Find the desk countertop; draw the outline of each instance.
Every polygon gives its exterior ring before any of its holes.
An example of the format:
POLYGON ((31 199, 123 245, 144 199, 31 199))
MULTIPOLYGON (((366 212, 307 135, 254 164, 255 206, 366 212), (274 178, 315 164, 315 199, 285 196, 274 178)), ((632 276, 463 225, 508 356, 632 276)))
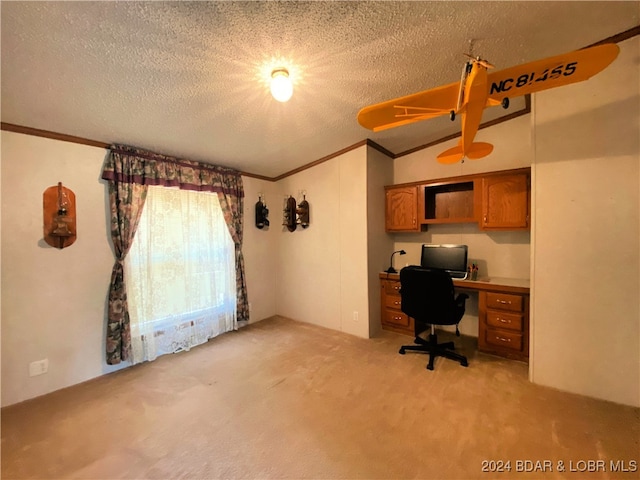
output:
POLYGON ((494 290, 498 290, 502 292, 527 293, 528 295, 530 288, 530 279, 524 279, 501 277, 482 277, 475 281, 471 280, 454 280, 454 286, 461 288, 466 288, 474 290, 484 290, 489 291, 494 290))
MULTIPOLYGON (((529 294, 530 286, 530 280, 526 279, 499 277, 482 277, 475 281, 471 280, 462 280, 454 279, 453 283, 457 288, 479 291, 494 291, 520 293, 529 294)), ((399 274, 388 274, 382 271, 379 276, 379 278, 399 281, 399 274)))

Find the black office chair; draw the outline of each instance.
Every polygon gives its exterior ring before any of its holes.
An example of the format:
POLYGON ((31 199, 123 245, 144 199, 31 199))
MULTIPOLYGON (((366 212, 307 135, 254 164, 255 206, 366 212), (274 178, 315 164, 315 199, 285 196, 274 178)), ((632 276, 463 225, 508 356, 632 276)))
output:
POLYGON ((428 269, 417 266, 407 266, 400 271, 400 278, 401 310, 410 317, 414 318, 415 344, 400 347, 399 353, 403 354, 407 351, 416 351, 429 353, 430 357, 427 369, 434 370, 434 359, 439 356, 459 361, 462 366, 468 366, 467 358, 452 351, 455 347, 453 342, 449 342, 438 344, 437 336, 435 332, 435 325, 456 325, 456 335, 459 335, 458 325, 465 311, 465 303, 468 294, 459 294, 456 298, 452 280, 449 274, 443 270, 428 269), (431 329, 428 341, 418 335, 427 330, 429 324, 431 329))

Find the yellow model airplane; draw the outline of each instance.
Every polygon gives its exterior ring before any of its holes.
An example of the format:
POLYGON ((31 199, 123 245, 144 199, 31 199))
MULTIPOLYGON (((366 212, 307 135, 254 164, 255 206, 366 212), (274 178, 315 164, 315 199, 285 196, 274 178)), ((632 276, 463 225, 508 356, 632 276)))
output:
POLYGON ((606 68, 618 56, 619 48, 616 44, 611 43, 588 48, 509 68, 492 73, 486 71, 493 66, 479 57, 470 59, 465 65, 460 82, 453 83, 363 108, 358 114, 358 121, 362 126, 375 132, 448 114, 453 121, 456 115, 461 114, 461 138, 457 146, 442 152, 437 158, 440 163, 455 163, 465 158, 476 159, 484 157, 492 152, 493 144, 473 141, 478 130, 485 107, 500 105, 507 109, 511 98, 586 80, 606 68))

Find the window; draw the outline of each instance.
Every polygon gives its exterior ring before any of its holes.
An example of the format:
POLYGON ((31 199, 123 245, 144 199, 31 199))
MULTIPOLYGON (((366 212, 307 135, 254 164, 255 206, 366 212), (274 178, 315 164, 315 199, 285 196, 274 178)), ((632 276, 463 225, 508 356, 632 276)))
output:
POLYGON ((216 193, 197 192, 150 185, 137 231, 130 251, 125 260, 125 270, 132 339, 133 363, 156 359, 159 355, 187 350, 220 334, 237 328, 236 313, 236 289, 234 245, 225 222, 216 193))

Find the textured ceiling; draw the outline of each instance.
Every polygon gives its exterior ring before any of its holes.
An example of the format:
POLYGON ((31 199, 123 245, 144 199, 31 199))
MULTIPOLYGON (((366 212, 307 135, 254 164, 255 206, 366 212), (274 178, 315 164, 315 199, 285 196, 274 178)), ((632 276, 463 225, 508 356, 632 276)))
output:
MULTIPOLYGON (((1 2, 1 53, 2 121, 109 143, 124 143, 171 155, 228 166, 254 174, 275 177, 369 138, 397 155, 459 130, 459 124, 444 118, 374 133, 359 126, 355 115, 365 106, 458 80, 464 59, 473 39, 473 53, 491 61, 498 69, 577 49, 639 25, 640 2, 629 2, 235 2, 1 2), (267 81, 272 66, 288 66, 295 86, 293 98, 283 105, 270 97, 267 81)), ((506 113, 498 107, 486 111, 484 120, 506 113)))

